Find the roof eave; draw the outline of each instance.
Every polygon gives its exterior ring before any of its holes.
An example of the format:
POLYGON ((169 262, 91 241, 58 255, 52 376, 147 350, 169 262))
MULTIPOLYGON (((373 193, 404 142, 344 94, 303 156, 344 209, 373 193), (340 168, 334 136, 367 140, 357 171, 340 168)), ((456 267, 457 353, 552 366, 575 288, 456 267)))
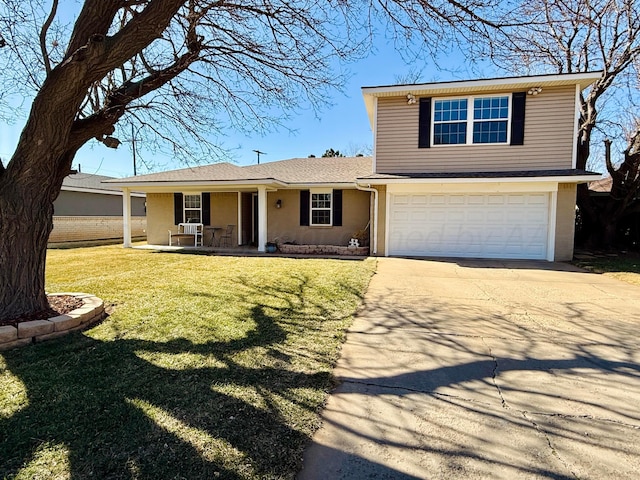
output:
POLYGON ((235 187, 246 186, 264 186, 269 187, 284 186, 287 184, 276 179, 244 180, 241 179, 237 180, 190 180, 172 181, 114 182, 109 184, 121 188, 138 188, 142 189, 151 188, 172 188, 177 190, 182 189, 195 190, 199 188, 210 188, 234 186, 235 187))
MULTIPOLYGON (((119 190, 111 189, 87 188, 81 187, 67 186, 64 185, 61 187, 61 191, 69 191, 83 193, 99 194, 108 195, 114 195, 121 196, 123 191, 119 190)), ((144 197, 144 194, 139 192, 130 192, 134 196, 139 196, 144 197)))
POLYGON ((356 183, 363 186, 370 185, 403 184, 448 184, 471 183, 532 183, 539 182, 576 183, 585 183, 600 179, 601 174, 593 175, 568 175, 548 176, 520 177, 516 176, 512 177, 457 177, 445 178, 441 177, 427 178, 391 178, 387 179, 357 178, 356 183))

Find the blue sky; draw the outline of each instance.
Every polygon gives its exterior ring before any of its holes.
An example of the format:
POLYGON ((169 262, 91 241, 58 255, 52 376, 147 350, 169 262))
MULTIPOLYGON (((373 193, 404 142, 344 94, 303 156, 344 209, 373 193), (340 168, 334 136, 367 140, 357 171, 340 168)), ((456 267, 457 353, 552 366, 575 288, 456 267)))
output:
MULTIPOLYGON (((352 75, 344 89, 344 93, 335 92, 321 111, 304 110, 294 113, 284 129, 272 132, 264 136, 248 136, 243 133, 227 131, 221 145, 232 153, 228 160, 241 165, 255 164, 257 159, 256 149, 266 153, 261 156, 261 163, 295 157, 320 156, 326 149, 332 148, 348 154, 358 147, 372 146, 372 134, 360 89, 364 86, 390 85, 396 83, 399 78, 419 71, 419 82, 425 82, 472 78, 476 76, 465 65, 465 60, 461 54, 448 55, 444 60, 438 60, 437 67, 433 60, 406 63, 394 46, 381 35, 375 42, 373 51, 368 57, 346 66, 352 75)), ((133 175, 133 164, 130 144, 122 144, 116 151, 96 142, 91 142, 79 151, 74 162, 74 167, 80 164, 83 173, 122 177, 133 175)), ((143 150, 138 157, 138 174, 186 167, 170 157, 151 154, 143 150), (144 159, 152 169, 145 167, 144 159)), ((22 121, 18 120, 15 125, 2 125, 0 133, 0 157, 6 161, 11 156, 22 127, 22 121)), ((202 164, 211 163, 204 158, 202 164)), ((483 76, 492 76, 490 72, 483 76)))

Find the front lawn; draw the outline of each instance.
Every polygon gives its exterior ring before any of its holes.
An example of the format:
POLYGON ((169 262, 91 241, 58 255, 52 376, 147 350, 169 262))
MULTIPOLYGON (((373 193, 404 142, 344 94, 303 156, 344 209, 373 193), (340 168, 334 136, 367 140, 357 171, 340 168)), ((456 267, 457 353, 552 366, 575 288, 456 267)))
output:
POLYGON ((38 479, 134 479, 292 478, 300 467, 302 452, 319 423, 318 413, 332 384, 331 373, 342 341, 375 267, 375 261, 302 260, 262 257, 246 258, 160 253, 111 246, 49 251, 47 286, 49 292, 71 291, 93 293, 115 307, 111 316, 97 327, 64 338, 0 354, 0 478, 38 479))
POLYGON ((572 262, 577 265, 588 270, 599 273, 636 285, 640 285, 640 255, 636 253, 621 254, 615 255, 601 255, 590 258, 585 258, 572 262))

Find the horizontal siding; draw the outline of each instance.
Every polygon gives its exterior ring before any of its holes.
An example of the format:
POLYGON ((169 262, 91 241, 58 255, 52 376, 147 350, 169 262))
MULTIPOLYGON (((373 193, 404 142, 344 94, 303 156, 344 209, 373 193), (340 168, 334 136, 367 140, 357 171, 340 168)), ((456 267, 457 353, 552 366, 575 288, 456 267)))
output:
POLYGON ((537 170, 571 168, 574 137, 575 101, 575 87, 564 87, 546 88, 538 96, 527 96, 526 105, 524 146, 498 145, 476 145, 418 148, 418 105, 408 105, 405 97, 377 99, 376 172, 381 173, 412 173, 537 170))

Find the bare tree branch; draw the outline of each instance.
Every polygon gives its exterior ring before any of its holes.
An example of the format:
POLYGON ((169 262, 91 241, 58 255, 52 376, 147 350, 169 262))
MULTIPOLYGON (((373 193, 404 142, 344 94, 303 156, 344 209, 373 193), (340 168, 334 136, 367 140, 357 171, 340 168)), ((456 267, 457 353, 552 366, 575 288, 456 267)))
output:
POLYGON ((43 24, 42 28, 40 32, 40 46, 42 54, 43 61, 45 66, 45 70, 48 75, 51 71, 51 65, 48 51, 46 45, 46 41, 47 33, 56 15, 57 11, 58 4, 58 0, 53 0, 51 10, 48 17, 43 24))

